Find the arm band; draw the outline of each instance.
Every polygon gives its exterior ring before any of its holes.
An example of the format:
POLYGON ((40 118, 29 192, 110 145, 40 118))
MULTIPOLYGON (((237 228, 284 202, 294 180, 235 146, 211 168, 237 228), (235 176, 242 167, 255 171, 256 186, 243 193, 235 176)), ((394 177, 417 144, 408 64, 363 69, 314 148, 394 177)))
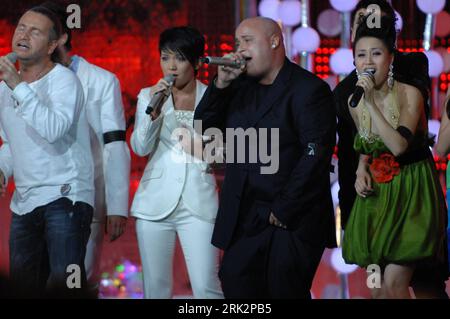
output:
POLYGON ((117 131, 112 131, 104 133, 103 136, 104 143, 105 145, 112 142, 119 141, 125 141, 126 139, 126 131, 119 130, 117 131))
POLYGON ((405 138, 409 145, 412 142, 414 137, 412 133, 407 127, 403 126, 399 126, 397 129, 398 133, 404 138, 405 138))

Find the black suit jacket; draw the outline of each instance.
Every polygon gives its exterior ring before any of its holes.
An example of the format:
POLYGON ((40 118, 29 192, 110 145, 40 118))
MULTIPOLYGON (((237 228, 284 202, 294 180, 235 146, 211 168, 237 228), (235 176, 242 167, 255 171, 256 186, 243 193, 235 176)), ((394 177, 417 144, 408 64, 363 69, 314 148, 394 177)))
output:
MULTIPOLYGON (((349 217, 356 196, 356 192, 354 186, 359 157, 353 148, 353 144, 357 129, 350 114, 348 103, 349 96, 354 92, 357 80, 355 69, 354 71, 338 84, 333 92, 335 100, 336 111, 338 119, 337 131, 339 136, 338 143, 338 156, 339 160, 338 169, 338 174, 340 187, 339 194, 339 200, 342 226, 344 227, 349 217)), ((428 73, 428 61, 426 56, 422 53, 403 53, 396 50, 393 64, 394 78, 399 81, 414 86, 420 90, 424 99, 426 115, 429 116, 429 108, 428 99, 431 82, 428 73)))
MULTIPOLYGON (((231 85, 225 89, 221 90, 210 84, 195 112, 195 118, 203 121, 203 131, 212 127, 220 128, 223 132, 226 128, 256 128, 279 129, 279 169, 275 174, 261 175, 260 167, 266 166, 259 157, 257 163, 230 163, 230 149, 227 149, 227 163, 220 201, 212 242, 216 246, 225 250, 239 235, 236 230, 238 223, 248 214, 256 217, 244 226, 245 235, 256 234, 269 226, 269 215, 271 210, 276 217, 298 236, 316 246, 335 246, 335 227, 329 175, 332 152, 335 144, 335 114, 331 90, 326 83, 314 75, 286 59, 284 65, 260 104, 255 106, 255 93, 258 83, 244 75, 233 81, 231 85)), ((269 150, 276 140, 268 136, 269 150)), ((250 146, 246 145, 245 152, 249 151, 250 146)), ((226 140, 228 148, 231 141, 226 140)))

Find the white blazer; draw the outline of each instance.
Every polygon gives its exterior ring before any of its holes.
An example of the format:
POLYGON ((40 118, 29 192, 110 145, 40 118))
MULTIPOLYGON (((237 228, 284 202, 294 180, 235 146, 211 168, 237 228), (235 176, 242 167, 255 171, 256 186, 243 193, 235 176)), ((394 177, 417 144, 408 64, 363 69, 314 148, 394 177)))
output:
MULTIPOLYGON (((143 175, 133 201, 131 209, 132 216, 149 220, 159 220, 168 216, 178 204, 181 198, 192 214, 200 219, 214 223, 218 208, 218 197, 214 175, 206 172, 207 164, 200 161, 192 162, 192 156, 177 148, 177 140, 171 138, 172 132, 179 127, 174 112, 173 100, 171 94, 163 105, 160 116, 154 121, 145 112, 150 100, 150 88, 143 88, 139 94, 135 125, 131 138, 131 146, 134 152, 140 156, 150 155, 143 175)), ((195 107, 198 105, 207 87, 197 80, 195 107)))
POLYGON ((125 141, 116 141, 104 145, 103 138, 103 133, 120 130, 125 131, 125 121, 124 110, 119 82, 116 76, 110 72, 90 63, 80 57, 76 57, 78 61, 78 67, 76 73, 83 87, 86 105, 86 112, 91 131, 91 149, 94 161, 95 204, 94 221, 102 221, 106 210, 108 215, 128 216, 129 192, 130 158, 129 148, 125 141))

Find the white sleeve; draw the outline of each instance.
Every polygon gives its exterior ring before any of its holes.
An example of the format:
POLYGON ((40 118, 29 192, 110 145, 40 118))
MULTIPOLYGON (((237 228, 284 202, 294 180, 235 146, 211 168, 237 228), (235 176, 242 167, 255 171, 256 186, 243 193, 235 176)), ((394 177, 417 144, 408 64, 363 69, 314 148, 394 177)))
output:
POLYGON ((125 122, 124 109, 122 99, 120 84, 117 78, 114 76, 109 80, 107 85, 102 93, 101 120, 102 129, 102 133, 120 130, 125 131, 125 122))
POLYGON ((22 82, 13 90, 13 96, 20 105, 16 108, 17 114, 23 118, 25 122, 35 130, 39 135, 50 143, 54 143, 67 134, 71 127, 77 110, 77 105, 81 105, 79 99, 79 90, 82 90, 81 85, 78 84, 75 78, 67 77, 63 79, 61 77, 54 81, 52 90, 53 92, 50 96, 52 105, 45 105, 27 83, 22 82))
POLYGON ((107 211, 107 215, 118 215, 126 217, 128 216, 129 185, 130 183, 130 154, 127 143, 123 141, 115 141, 105 145, 103 154, 104 166, 105 191, 107 211))
POLYGON ((151 97, 146 95, 142 89, 138 97, 138 103, 135 118, 135 124, 133 132, 131 138, 131 146, 133 150, 137 155, 141 156, 145 156, 151 153, 154 149, 156 145, 159 134, 162 127, 163 119, 164 115, 161 113, 158 118, 154 121, 152 121, 149 115, 145 113, 145 111, 148 105, 151 97))
POLYGON ((5 178, 5 184, 7 184, 8 180, 13 174, 13 161, 11 152, 8 141, 6 138, 4 133, 2 129, 0 129, 0 134, 3 143, 0 148, 0 169, 3 174, 5 178))
MULTIPOLYGON (((126 141, 114 141, 104 145, 103 154, 103 161, 105 185, 105 191, 107 211, 107 215, 116 215, 128 217, 129 184, 130 182, 130 153, 126 141)), ((119 130, 125 131, 125 121, 124 110, 119 82, 115 76, 108 84, 103 93, 101 112, 101 117, 102 133, 106 133, 119 130)))

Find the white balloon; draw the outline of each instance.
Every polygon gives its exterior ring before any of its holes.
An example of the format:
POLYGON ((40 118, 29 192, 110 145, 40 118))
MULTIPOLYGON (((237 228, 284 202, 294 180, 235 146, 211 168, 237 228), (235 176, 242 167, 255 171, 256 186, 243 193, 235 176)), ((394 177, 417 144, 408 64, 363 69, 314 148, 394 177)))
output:
POLYGON ((348 48, 340 48, 334 52, 335 53, 331 55, 330 60, 330 66, 332 71, 336 74, 348 74, 352 72, 355 67, 354 68, 353 61, 353 57, 352 50, 348 48))
POLYGON ((340 34, 342 30, 342 25, 340 22, 340 13, 332 9, 327 9, 320 13, 318 17, 317 23, 317 27, 320 33, 328 37, 334 37, 340 34))
POLYGON ((266 17, 270 18, 274 20, 278 20, 278 9, 280 2, 277 0, 265 0, 261 1, 258 7, 258 9, 260 16, 266 17))
POLYGON ((278 16, 279 18, 285 26, 294 26, 299 24, 301 20, 301 5, 300 1, 296 0, 287 1, 285 0, 280 3, 278 7, 278 16))
POLYGON ((397 19, 395 23, 396 29, 397 32, 400 33, 403 27, 403 20, 399 12, 395 11, 395 14, 397 19))
POLYGON ((316 30, 310 27, 300 27, 294 31, 292 38, 294 47, 300 52, 304 52, 302 51, 313 53, 319 48, 320 44, 320 37, 316 30))
POLYGON ((342 256, 342 248, 339 247, 334 249, 331 256, 331 264, 332 266, 335 270, 336 271, 341 274, 348 274, 353 272, 358 269, 358 265, 350 264, 346 264, 346 263, 342 256))
POLYGON ((437 120, 428 120, 428 128, 429 132, 437 137, 438 137, 439 130, 440 126, 440 122, 437 120))
POLYGON ((428 59, 429 65, 429 76, 432 77, 437 77, 443 72, 444 66, 444 62, 441 55, 436 51, 432 50, 430 50, 424 52, 428 59))
POLYGON ((350 12, 356 7, 358 0, 330 0, 330 2, 333 8, 338 11, 343 12, 350 12))
POLYGON ((416 0, 418 6, 421 11, 428 14, 436 14, 441 11, 444 8, 446 0, 416 0))

